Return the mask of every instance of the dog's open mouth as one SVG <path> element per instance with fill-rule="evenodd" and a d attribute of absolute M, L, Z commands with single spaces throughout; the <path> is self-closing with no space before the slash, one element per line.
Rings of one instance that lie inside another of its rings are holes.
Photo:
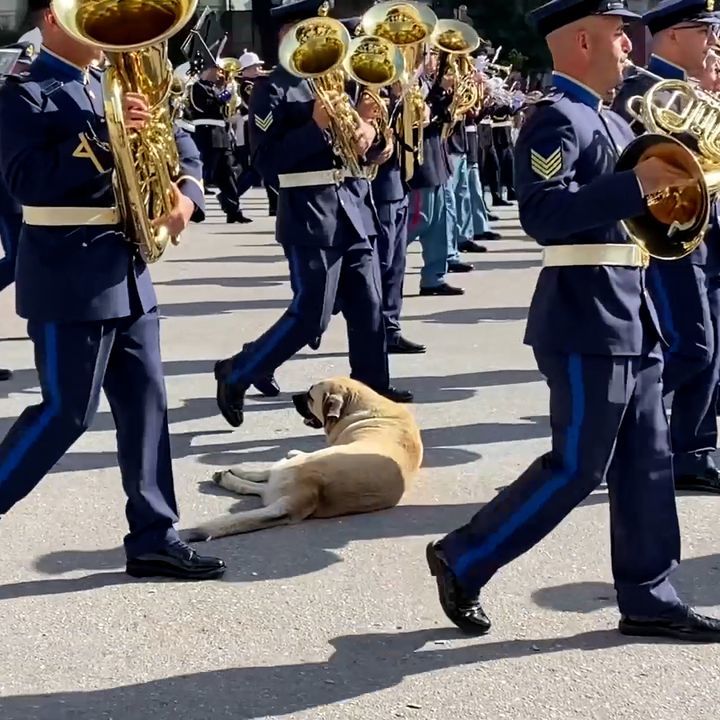
<path fill-rule="evenodd" d="M 313 415 L 309 408 L 309 398 L 307 393 L 301 393 L 292 396 L 293 403 L 297 412 L 303 417 L 304 424 L 314 429 L 321 429 L 323 426 L 321 421 Z"/>

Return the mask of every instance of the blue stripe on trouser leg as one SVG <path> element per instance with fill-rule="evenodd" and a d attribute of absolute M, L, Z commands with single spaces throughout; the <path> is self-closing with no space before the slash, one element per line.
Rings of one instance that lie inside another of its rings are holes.
<path fill-rule="evenodd" d="M 102 380 L 112 338 L 112 332 L 105 333 L 103 323 L 97 322 L 62 324 L 50 324 L 28 321 L 28 333 L 34 344 L 35 356 L 42 392 L 42 402 L 26 408 L 10 429 L 0 445 L 0 514 L 7 512 L 12 506 L 32 491 L 89 425 L 98 406 Z"/>
<path fill-rule="evenodd" d="M 342 251 L 337 249 L 306 246 L 288 246 L 287 253 L 294 292 L 294 297 L 288 309 L 275 324 L 245 350 L 233 358 L 233 371 L 227 380 L 231 383 L 249 385 L 256 378 L 269 375 L 311 341 L 322 335 L 330 320 L 335 302 L 341 267 Z"/>
<path fill-rule="evenodd" d="M 571 415 L 568 429 L 562 470 L 549 478 L 547 482 L 535 492 L 489 536 L 478 546 L 469 550 L 458 558 L 453 564 L 454 571 L 460 578 L 477 562 L 491 554 L 505 541 L 540 510 L 556 492 L 565 486 L 575 474 L 578 468 L 580 434 L 585 412 L 585 398 L 582 373 L 582 357 L 576 353 L 568 357 L 568 372 L 571 397 Z"/>
<path fill-rule="evenodd" d="M 61 398 L 58 380 L 58 369 L 57 330 L 54 324 L 45 324 L 43 335 L 44 369 L 45 383 L 47 394 L 41 406 L 34 406 L 41 409 L 30 421 L 10 447 L 5 448 L 5 442 L 0 448 L 0 493 L 3 485 L 17 468 L 36 443 L 55 417 L 59 414 Z"/>

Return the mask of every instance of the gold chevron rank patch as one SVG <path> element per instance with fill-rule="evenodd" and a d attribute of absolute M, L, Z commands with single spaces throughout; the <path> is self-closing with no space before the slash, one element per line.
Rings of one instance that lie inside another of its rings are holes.
<path fill-rule="evenodd" d="M 560 172 L 562 168 L 562 156 L 561 147 L 559 147 L 548 155 L 544 156 L 535 150 L 531 149 L 530 156 L 531 167 L 534 172 L 544 180 L 549 180 Z"/>
<path fill-rule="evenodd" d="M 272 112 L 268 112 L 267 116 L 264 119 L 257 115 L 255 115 L 255 123 L 259 129 L 265 132 L 269 129 L 273 121 L 273 117 Z"/>

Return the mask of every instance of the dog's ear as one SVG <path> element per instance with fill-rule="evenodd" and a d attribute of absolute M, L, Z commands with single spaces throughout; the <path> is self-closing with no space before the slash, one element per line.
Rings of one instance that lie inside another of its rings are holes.
<path fill-rule="evenodd" d="M 338 393 L 326 393 L 323 400 L 323 416 L 325 428 L 328 429 L 340 419 L 344 405 L 344 397 Z"/>

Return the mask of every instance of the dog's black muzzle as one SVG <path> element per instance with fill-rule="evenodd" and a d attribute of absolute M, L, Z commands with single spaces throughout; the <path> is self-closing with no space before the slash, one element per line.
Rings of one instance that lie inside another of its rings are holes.
<path fill-rule="evenodd" d="M 315 429 L 321 429 L 323 426 L 320 420 L 313 415 L 309 408 L 309 393 L 302 393 L 300 394 L 293 394 L 292 399 L 293 403 L 297 412 L 304 418 L 305 424 Z"/>

